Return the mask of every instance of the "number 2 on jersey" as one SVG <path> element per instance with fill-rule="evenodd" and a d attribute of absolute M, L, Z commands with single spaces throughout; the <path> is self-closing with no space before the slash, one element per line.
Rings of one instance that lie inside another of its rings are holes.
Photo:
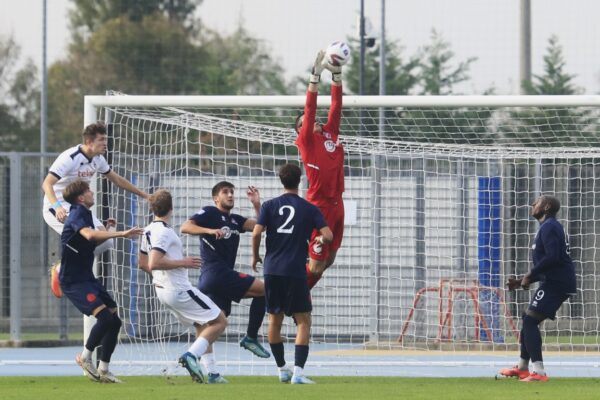
<path fill-rule="evenodd" d="M 289 210 L 289 214 L 286 220 L 285 221 L 277 230 L 278 233 L 290 234 L 293 232 L 294 226 L 295 225 L 291 225 L 291 227 L 287 227 L 287 226 L 291 221 L 295 215 L 295 211 L 294 207 L 287 205 L 285 205 L 279 208 L 279 215 L 283 216 L 284 214 L 284 210 Z"/>

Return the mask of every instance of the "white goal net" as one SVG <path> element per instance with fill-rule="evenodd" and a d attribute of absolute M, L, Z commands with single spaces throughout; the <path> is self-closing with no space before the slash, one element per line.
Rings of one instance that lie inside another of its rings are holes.
<path fill-rule="evenodd" d="M 529 301 L 530 291 L 505 292 L 506 277 L 525 274 L 531 266 L 530 246 L 538 224 L 529 214 L 529 205 L 541 193 L 554 193 L 563 203 L 558 216 L 567 231 L 577 274 L 577 295 L 562 306 L 555 321 L 547 321 L 541 326 L 545 347 L 567 353 L 575 351 L 595 352 L 599 351 L 599 288 L 597 243 L 600 238 L 600 166 L 600 99 L 596 97 L 345 97 L 344 102 L 341 132 L 345 149 L 346 221 L 344 239 L 335 263 L 312 292 L 314 310 L 311 348 L 335 351 L 349 348 L 412 349 L 433 351 L 484 350 L 516 350 L 519 320 Z M 217 181 L 229 180 L 238 188 L 234 212 L 250 217 L 254 212 L 242 189 L 251 184 L 260 188 L 263 201 L 280 194 L 277 167 L 288 162 L 300 162 L 293 127 L 294 120 L 303 107 L 305 97 L 215 97 L 87 96 L 86 124 L 101 118 L 110 125 L 109 162 L 114 170 L 148 192 L 164 187 L 173 193 L 175 202 L 174 226 L 178 229 L 182 222 L 202 207 L 213 203 L 209 191 Z M 174 363 L 193 333 L 178 324 L 156 299 L 149 277 L 137 268 L 137 243 L 119 241 L 109 263 L 100 264 L 99 273 L 119 305 L 124 322 L 121 341 L 143 365 Z M 236 345 L 247 329 L 249 299 L 234 307 L 218 358 L 220 364 L 250 366 L 255 373 L 273 367 L 274 361 L 254 359 Z M 115 217 L 126 226 L 145 226 L 151 218 L 147 203 L 103 182 L 101 215 Z M 242 236 L 235 268 L 250 274 L 250 234 Z M 188 255 L 199 254 L 198 238 L 183 236 Z M 330 100 L 328 96 L 319 96 L 319 115 L 324 121 Z M 291 320 L 283 327 L 288 343 L 292 343 L 295 329 Z M 260 338 L 268 349 L 265 319 Z M 194 285 L 199 276 L 191 274 Z"/>

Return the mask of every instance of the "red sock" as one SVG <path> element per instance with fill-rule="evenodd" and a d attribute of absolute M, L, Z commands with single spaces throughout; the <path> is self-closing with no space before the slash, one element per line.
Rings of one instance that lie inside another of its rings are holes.
<path fill-rule="evenodd" d="M 306 268 L 308 283 L 309 289 L 312 289 L 322 277 L 322 274 L 317 274 L 313 273 L 310 269 L 309 264 L 306 264 Z"/>

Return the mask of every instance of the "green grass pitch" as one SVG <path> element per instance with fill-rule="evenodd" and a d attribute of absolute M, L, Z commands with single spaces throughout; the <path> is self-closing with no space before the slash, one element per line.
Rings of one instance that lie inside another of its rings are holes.
<path fill-rule="evenodd" d="M 132 377 L 121 377 L 127 382 L 122 385 L 97 384 L 82 377 L 0 377 L 0 398 L 4 400 L 47 399 L 115 400 L 120 399 L 139 400 L 188 400 L 195 399 L 218 400 L 253 400 L 280 400 L 341 399 L 345 400 L 364 399 L 368 400 L 391 399 L 465 400 L 530 399 L 598 399 L 600 391 L 600 378 L 555 378 L 545 383 L 523 383 L 513 379 L 475 378 L 404 378 L 360 377 L 315 377 L 316 385 L 287 385 L 279 383 L 275 377 L 260 376 L 228 377 L 230 385 L 204 385 L 193 383 L 189 377 L 136 376 Z"/>

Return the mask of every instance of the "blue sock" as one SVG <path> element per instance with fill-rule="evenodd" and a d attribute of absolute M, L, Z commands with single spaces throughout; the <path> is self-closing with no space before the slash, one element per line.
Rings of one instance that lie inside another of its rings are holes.
<path fill-rule="evenodd" d="M 284 356 L 284 347 L 282 342 L 278 343 L 270 343 L 270 345 L 271 351 L 275 359 L 276 363 L 279 368 L 283 367 L 286 364 Z"/>
<path fill-rule="evenodd" d="M 524 336 L 523 341 L 525 345 L 527 353 L 529 354 L 532 362 L 543 361 L 542 356 L 542 342 L 541 335 L 539 329 L 539 321 L 533 317 L 526 315 L 523 318 L 523 332 Z"/>
<path fill-rule="evenodd" d="M 254 339 L 257 339 L 259 330 L 262 325 L 264 319 L 266 308 L 266 303 L 264 295 L 263 297 L 259 297 L 253 298 L 250 306 L 248 327 L 247 328 L 247 336 Z"/>
<path fill-rule="evenodd" d="M 523 327 L 520 332 L 520 358 L 526 360 L 530 360 L 530 356 L 525 345 L 525 333 Z"/>
<path fill-rule="evenodd" d="M 101 343 L 102 345 L 102 350 L 100 354 L 98 354 L 98 359 L 105 362 L 109 363 L 112 355 L 116 347 L 121 326 L 122 326 L 122 322 L 116 313 L 112 314 L 113 318 L 111 322 L 110 327 L 102 339 Z"/>
<path fill-rule="evenodd" d="M 297 366 L 301 368 L 304 368 L 308 356 L 309 350 L 309 346 L 307 345 L 296 345 L 295 348 L 295 366 Z"/>
<path fill-rule="evenodd" d="M 111 313 L 106 307 L 99 312 L 95 316 L 97 320 L 96 324 L 92 328 L 89 335 L 87 340 L 85 346 L 88 350 L 93 351 L 101 342 L 107 331 L 110 329 L 113 317 Z"/>

